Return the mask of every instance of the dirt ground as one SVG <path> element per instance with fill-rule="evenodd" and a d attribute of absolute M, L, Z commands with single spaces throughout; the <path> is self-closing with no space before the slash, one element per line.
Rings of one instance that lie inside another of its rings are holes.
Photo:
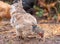
<path fill-rule="evenodd" d="M 51 23 L 47 24 L 45 23 L 38 25 L 45 30 L 49 31 L 48 32 L 48 34 L 46 36 L 45 42 L 43 43 L 43 40 L 42 39 L 34 38 L 28 38 L 24 39 L 20 38 L 20 39 L 17 37 L 16 36 L 15 30 L 11 27 L 8 21 L 4 21 L 6 22 L 3 21 L 1 22 L 0 23 L 0 44 L 54 44 L 60 44 L 60 35 L 59 37 L 60 31 L 59 32 L 60 28 L 60 24 L 49 24 Z M 55 33 L 53 33 L 53 38 L 49 36 L 51 38 L 47 38 L 47 36 L 51 34 L 50 32 L 49 34 L 50 30 L 51 30 Z M 5 27 L 7 28 L 2 28 Z M 53 30 L 54 30 L 55 31 L 53 31 Z"/>

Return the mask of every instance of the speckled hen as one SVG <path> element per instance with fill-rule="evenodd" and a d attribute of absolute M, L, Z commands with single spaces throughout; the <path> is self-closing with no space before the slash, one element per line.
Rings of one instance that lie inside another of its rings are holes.
<path fill-rule="evenodd" d="M 12 27 L 14 27 L 16 30 L 16 35 L 19 36 L 26 37 L 31 34 L 33 33 L 31 32 L 39 34 L 42 38 L 43 37 L 44 31 L 37 26 L 37 21 L 35 17 L 30 14 L 25 12 L 25 10 L 24 10 L 22 5 L 22 1 L 20 0 L 19 2 L 12 5 L 11 6 L 11 11 L 10 9 L 11 13 L 10 11 L 11 16 L 11 20 L 10 20 Z M 19 6 L 19 4 L 20 4 L 20 5 Z"/>

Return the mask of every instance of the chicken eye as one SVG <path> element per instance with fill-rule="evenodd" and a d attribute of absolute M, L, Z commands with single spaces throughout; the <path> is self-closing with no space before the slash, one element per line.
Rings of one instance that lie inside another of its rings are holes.
<path fill-rule="evenodd" d="M 34 29 L 35 27 L 36 29 L 37 25 L 32 25 Z"/>
<path fill-rule="evenodd" d="M 32 25 L 33 31 L 36 29 L 37 25 Z"/>

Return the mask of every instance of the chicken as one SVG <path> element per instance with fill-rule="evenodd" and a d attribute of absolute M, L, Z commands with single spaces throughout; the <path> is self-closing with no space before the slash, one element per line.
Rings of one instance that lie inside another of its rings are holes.
<path fill-rule="evenodd" d="M 35 2 L 35 0 L 30 1 L 32 0 L 22 0 L 23 9 L 28 13 L 33 14 L 34 10 L 35 11 L 33 7 Z M 18 3 L 19 0 L 14 0 L 13 3 Z"/>
<path fill-rule="evenodd" d="M 10 19 L 10 5 L 1 1 L 0 2 L 0 17 Z"/>
<path fill-rule="evenodd" d="M 16 35 L 22 37 L 20 36 L 25 37 L 26 37 L 31 34 L 32 34 L 32 32 L 39 34 L 42 38 L 43 37 L 44 31 L 38 27 L 36 18 L 30 14 L 29 13 L 25 13 L 27 12 L 23 9 L 22 2 L 22 0 L 19 1 L 19 2 L 12 5 L 11 6 L 10 15 L 11 13 L 11 20 L 10 20 L 12 27 L 14 27 L 16 30 Z M 19 4 L 20 4 L 20 5 L 19 6 Z"/>

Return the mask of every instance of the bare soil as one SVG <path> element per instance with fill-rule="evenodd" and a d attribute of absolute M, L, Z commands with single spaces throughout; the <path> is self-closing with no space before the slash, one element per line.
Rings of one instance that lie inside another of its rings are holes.
<path fill-rule="evenodd" d="M 16 37 L 16 35 L 15 31 L 10 25 L 8 21 L 1 21 L 0 24 L 0 44 L 43 44 L 43 41 L 42 39 L 34 38 L 28 38 L 24 39 Z M 55 33 L 54 32 L 54 37 L 53 38 L 55 39 L 50 38 L 46 38 L 45 42 L 44 43 L 45 44 L 60 44 L 60 34 L 59 36 L 60 32 L 60 31 L 59 31 Z M 39 24 L 40 27 L 47 30 L 52 30 L 50 29 L 55 30 L 57 31 L 58 30 L 60 30 L 60 24 L 47 24 L 43 23 L 45 24 Z M 7 29 L 1 29 L 5 26 Z M 46 35 L 46 37 L 47 37 L 47 36 Z"/>

